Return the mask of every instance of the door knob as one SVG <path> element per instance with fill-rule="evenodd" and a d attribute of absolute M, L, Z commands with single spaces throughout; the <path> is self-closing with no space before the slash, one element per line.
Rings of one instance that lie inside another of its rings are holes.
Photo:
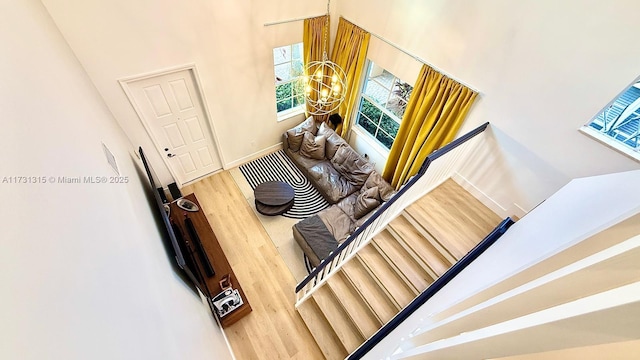
<path fill-rule="evenodd" d="M 166 157 L 171 158 L 175 156 L 175 154 L 170 153 L 166 155 L 168 156 Z"/>

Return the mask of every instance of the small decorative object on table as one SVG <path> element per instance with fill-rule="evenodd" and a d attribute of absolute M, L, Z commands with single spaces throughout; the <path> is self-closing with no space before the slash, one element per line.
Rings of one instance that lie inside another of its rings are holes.
<path fill-rule="evenodd" d="M 177 200 L 176 201 L 176 205 L 182 209 L 188 211 L 192 212 L 196 212 L 200 209 L 199 208 L 195 203 L 187 199 L 182 198 Z"/>
<path fill-rule="evenodd" d="M 231 280 L 227 274 L 220 282 L 220 287 L 222 288 L 222 292 L 215 296 L 212 300 L 217 313 L 220 318 L 225 316 L 237 308 L 243 305 L 243 301 L 238 291 L 232 288 Z"/>

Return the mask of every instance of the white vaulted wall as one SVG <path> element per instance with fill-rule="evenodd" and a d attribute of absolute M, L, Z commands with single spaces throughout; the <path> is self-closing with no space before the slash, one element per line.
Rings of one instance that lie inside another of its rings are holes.
<path fill-rule="evenodd" d="M 332 2 L 333 32 L 339 15 L 395 44 L 439 69 L 479 90 L 480 95 L 461 131 L 465 132 L 486 121 L 492 122 L 497 153 L 482 167 L 474 167 L 459 175 L 503 208 L 528 211 L 573 178 L 636 169 L 639 164 L 603 146 L 576 131 L 640 74 L 640 67 L 634 59 L 640 50 L 628 45 L 635 41 L 633 15 L 640 5 L 630 0 L 608 2 L 571 0 L 561 2 L 525 0 L 521 1 L 493 0 L 486 1 L 400 0 L 391 3 L 380 0 L 338 0 Z M 150 149 L 154 147 L 117 81 L 121 78 L 192 63 L 197 66 L 206 102 L 225 166 L 233 166 L 279 144 L 283 131 L 301 121 L 302 115 L 278 123 L 275 114 L 272 48 L 302 40 L 301 21 L 265 27 L 268 22 L 320 15 L 326 11 L 326 1 L 256 0 L 206 2 L 189 0 L 185 2 L 138 0 L 94 1 L 42 0 L 112 112 L 133 143 Z M 368 57 L 407 81 L 414 82 L 421 63 L 373 36 Z M 351 141 L 361 153 L 367 153 L 380 169 L 385 159 L 356 133 Z M 155 149 L 149 155 L 161 176 L 168 174 Z M 496 185 L 496 177 L 510 184 L 506 189 Z"/>
<path fill-rule="evenodd" d="M 461 175 L 506 210 L 519 207 L 528 211 L 574 178 L 636 169 L 640 168 L 638 163 L 581 134 L 578 130 L 640 74 L 640 49 L 631 45 L 636 42 L 635 16 L 640 10 L 640 2 L 629 0 L 600 1 L 592 0 L 521 0 L 517 1 L 501 0 L 400 0 L 391 2 L 380 0 L 340 0 L 336 13 L 409 52 L 451 76 L 477 89 L 480 94 L 460 132 L 464 133 L 487 121 L 491 122 L 493 131 L 490 137 L 493 153 L 464 169 Z M 407 82 L 414 82 L 422 64 L 372 35 L 368 57 Z"/>
<path fill-rule="evenodd" d="M 207 306 L 179 275 L 170 251 L 163 242 L 161 223 L 156 221 L 153 199 L 149 197 L 145 178 L 133 153 L 134 149 L 41 3 L 37 0 L 3 1 L 0 13 L 0 99 L 2 139 L 0 143 L 0 281 L 0 359 L 41 359 L 230 359 L 231 355 L 222 333 Z M 124 183 L 61 183 L 60 178 L 115 176 L 103 153 L 102 142 L 114 153 Z"/>
<path fill-rule="evenodd" d="M 244 0 L 234 1 L 175 1 L 135 0 L 96 1 L 42 0 L 46 7 L 112 112 L 134 144 L 141 145 L 146 149 L 157 172 L 165 180 L 168 174 L 153 145 L 117 80 L 122 78 L 169 68 L 185 64 L 195 64 L 199 74 L 206 106 L 209 110 L 216 137 L 221 149 L 223 164 L 234 165 L 252 155 L 280 143 L 282 132 L 304 120 L 302 115 L 279 123 L 276 118 L 273 60 L 272 48 L 302 41 L 302 21 L 265 28 L 264 23 L 327 13 L 324 1 L 299 1 L 289 0 L 267 1 Z"/>

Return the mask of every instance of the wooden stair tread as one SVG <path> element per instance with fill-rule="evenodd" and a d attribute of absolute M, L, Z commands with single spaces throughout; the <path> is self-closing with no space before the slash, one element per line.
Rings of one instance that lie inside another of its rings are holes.
<path fill-rule="evenodd" d="M 342 266 L 341 270 L 354 287 L 365 301 L 374 314 L 383 325 L 397 314 L 400 309 L 393 303 L 366 270 L 359 261 L 350 261 Z"/>
<path fill-rule="evenodd" d="M 347 351 L 350 353 L 362 344 L 365 340 L 347 314 L 332 293 L 328 286 L 322 286 L 313 294 L 313 298 L 320 309 Z"/>
<path fill-rule="evenodd" d="M 441 253 L 429 243 L 412 224 L 403 217 L 400 216 L 390 222 L 389 225 L 392 234 L 396 233 L 399 238 L 398 240 L 403 242 L 408 248 L 412 252 L 428 266 L 433 272 L 436 278 L 438 277 L 448 270 L 451 265 Z"/>
<path fill-rule="evenodd" d="M 450 252 L 445 246 L 420 224 L 420 222 L 413 217 L 410 213 L 405 210 L 400 214 L 409 224 L 415 228 L 418 233 L 430 244 L 433 249 L 445 259 L 448 264 L 452 264 L 456 263 L 459 259 Z"/>
<path fill-rule="evenodd" d="M 374 237 L 372 244 L 378 248 L 383 254 L 387 258 L 396 266 L 399 272 L 411 285 L 415 289 L 420 292 L 426 289 L 434 280 L 410 255 L 387 230 L 384 230 Z"/>
<path fill-rule="evenodd" d="M 499 216 L 493 212 L 454 181 L 449 179 L 440 185 L 410 206 L 405 210 L 443 245 L 457 260 L 461 258 L 499 224 L 501 220 Z"/>
<path fill-rule="evenodd" d="M 342 359 L 358 347 L 384 324 L 390 320 L 405 306 L 468 252 L 502 221 L 498 216 L 451 179 L 450 178 L 408 207 L 384 229 L 350 261 L 343 265 L 338 273 L 334 275 L 297 309 L 327 359 Z"/>
<path fill-rule="evenodd" d="M 327 281 L 328 286 L 333 292 L 335 296 L 356 326 L 364 338 L 368 338 L 374 334 L 382 325 L 358 293 L 344 276 L 343 272 L 338 272 Z"/>
<path fill-rule="evenodd" d="M 324 316 L 313 298 L 310 298 L 296 308 L 322 352 L 325 358 L 330 359 L 343 359 L 349 354 L 345 348 L 327 320 Z"/>
<path fill-rule="evenodd" d="M 417 293 L 411 290 L 400 276 L 396 272 L 385 258 L 372 245 L 368 245 L 359 251 L 357 256 L 378 283 L 382 289 L 386 291 L 390 297 L 394 300 L 398 307 L 402 308 L 407 305 L 410 301 L 414 299 Z"/>

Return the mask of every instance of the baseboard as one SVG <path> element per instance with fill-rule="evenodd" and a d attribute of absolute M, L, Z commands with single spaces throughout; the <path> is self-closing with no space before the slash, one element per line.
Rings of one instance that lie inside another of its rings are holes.
<path fill-rule="evenodd" d="M 462 187 L 482 203 L 502 218 L 509 216 L 515 215 L 521 217 L 525 214 L 512 213 L 515 209 L 523 210 L 514 203 L 508 210 L 502 206 L 488 195 L 478 188 L 467 179 L 463 176 L 456 172 L 454 172 L 451 178 Z"/>
<path fill-rule="evenodd" d="M 274 152 L 283 148 L 281 143 L 279 143 L 262 150 L 249 155 L 234 161 L 227 163 L 224 167 L 225 171 L 239 166 L 266 155 Z"/>

